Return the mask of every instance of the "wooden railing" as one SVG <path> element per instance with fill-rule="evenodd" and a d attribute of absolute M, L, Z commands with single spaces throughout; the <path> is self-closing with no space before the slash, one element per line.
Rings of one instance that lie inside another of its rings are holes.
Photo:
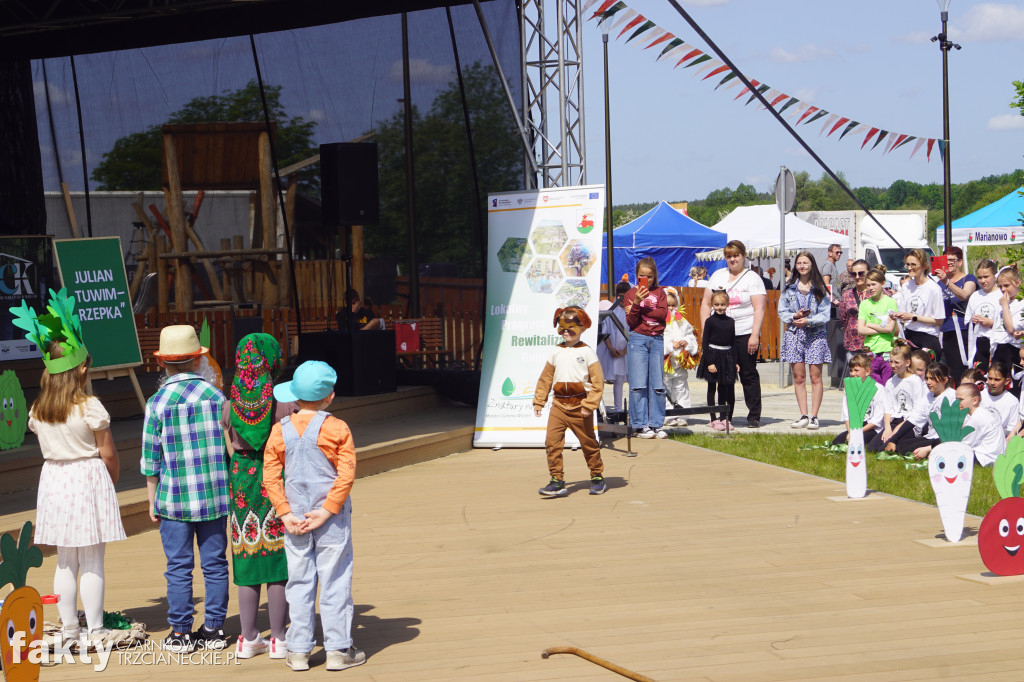
<path fill-rule="evenodd" d="M 222 367 L 233 367 L 235 362 L 234 327 L 236 321 L 243 324 L 255 317 L 262 317 L 262 330 L 278 339 L 291 357 L 298 352 L 298 329 L 293 308 L 268 308 L 260 312 L 256 310 L 221 310 L 157 313 L 154 309 L 149 313 L 135 315 L 146 372 L 160 370 L 151 354 L 158 348 L 160 328 L 173 324 L 191 324 L 199 331 L 204 318 L 210 326 L 212 355 Z M 479 308 L 454 307 L 446 309 L 441 305 L 442 314 L 431 313 L 420 317 L 427 318 L 439 317 L 442 321 L 446 347 L 452 351 L 454 366 L 467 369 L 480 369 L 480 353 L 483 336 L 481 303 Z M 767 305 L 762 328 L 759 358 L 770 361 L 779 357 L 778 290 L 767 291 Z M 301 319 L 302 332 L 316 332 L 336 328 L 336 310 L 323 306 L 303 308 Z M 679 288 L 686 316 L 693 326 L 698 339 L 701 333 L 700 304 L 705 290 L 701 288 Z M 387 322 L 407 318 L 406 305 L 376 305 L 375 312 Z M 448 285 L 448 296 L 468 297 L 477 295 Z M 465 305 L 469 302 L 462 299 L 457 305 Z"/>

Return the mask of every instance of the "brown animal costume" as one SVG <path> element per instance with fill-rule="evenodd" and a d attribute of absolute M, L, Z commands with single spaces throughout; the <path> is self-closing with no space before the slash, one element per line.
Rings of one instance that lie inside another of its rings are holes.
<path fill-rule="evenodd" d="M 604 378 L 595 350 L 581 341 L 570 347 L 564 341 L 555 347 L 538 380 L 533 403 L 536 409 L 542 409 L 546 404 L 549 391 L 554 392 L 547 428 L 545 445 L 551 479 L 564 480 L 562 453 L 566 429 L 570 429 L 578 438 L 592 476 L 602 476 L 603 464 L 594 428 L 593 415 L 602 398 Z M 581 333 L 591 326 L 591 320 L 582 308 L 572 306 L 556 310 L 553 322 L 560 335 L 566 328 Z"/>

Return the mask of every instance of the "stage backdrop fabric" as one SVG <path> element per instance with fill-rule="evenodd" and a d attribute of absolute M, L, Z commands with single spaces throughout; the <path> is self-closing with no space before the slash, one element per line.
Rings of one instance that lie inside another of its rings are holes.
<path fill-rule="evenodd" d="M 689 269 L 698 264 L 708 268 L 709 274 L 722 267 L 723 263 L 697 263 L 696 253 L 724 247 L 728 240 L 726 236 L 699 223 L 673 208 L 667 202 L 660 202 L 657 206 L 631 222 L 614 229 L 613 234 L 614 256 L 614 272 L 617 281 L 626 273 L 630 282 L 634 282 L 636 263 L 644 257 L 653 257 L 657 265 L 660 283 L 671 286 L 684 286 L 689 278 Z M 601 282 L 606 282 L 607 276 L 603 267 Z M 602 246 L 604 253 L 608 250 Z"/>
<path fill-rule="evenodd" d="M 584 343 L 596 347 L 599 315 L 602 224 L 605 194 L 603 185 L 493 194 L 488 197 L 488 257 L 483 363 L 474 439 L 475 447 L 543 447 L 550 399 L 541 418 L 534 415 L 532 402 L 537 380 L 554 347 L 561 341 L 552 325 L 555 309 L 574 304 L 584 308 L 595 324 L 582 337 Z M 566 446 L 578 446 L 578 440 L 570 433 L 566 433 Z"/>

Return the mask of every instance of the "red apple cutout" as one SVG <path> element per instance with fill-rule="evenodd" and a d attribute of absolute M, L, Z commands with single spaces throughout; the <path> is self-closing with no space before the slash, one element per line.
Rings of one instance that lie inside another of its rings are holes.
<path fill-rule="evenodd" d="M 1011 497 L 1002 500 L 994 505 L 984 517 L 979 530 L 978 545 L 981 558 L 986 567 L 994 574 L 1002 576 L 1024 575 L 1024 535 L 1024 498 Z"/>

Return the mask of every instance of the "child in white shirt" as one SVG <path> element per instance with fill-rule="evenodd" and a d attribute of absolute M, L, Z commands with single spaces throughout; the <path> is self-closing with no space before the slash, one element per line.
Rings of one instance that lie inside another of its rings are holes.
<path fill-rule="evenodd" d="M 996 264 L 990 260 L 984 260 L 975 268 L 979 289 L 969 297 L 963 318 L 969 323 L 967 360 L 983 372 L 987 370 L 998 341 L 993 339 L 1002 328 L 1000 300 L 1003 294 L 996 285 Z"/>
<path fill-rule="evenodd" d="M 910 453 L 922 447 L 938 445 L 939 441 L 930 421 L 931 413 L 939 414 L 944 401 L 954 402 L 956 398 L 955 389 L 952 384 L 949 367 L 943 363 L 933 362 L 927 366 L 925 382 L 928 392 L 923 399 L 916 403 L 906 420 L 914 427 L 896 441 L 896 453 Z"/>
<path fill-rule="evenodd" d="M 691 358 L 697 353 L 698 345 L 692 325 L 687 321 L 680 307 L 680 299 L 676 290 L 671 287 L 665 287 L 668 309 L 665 330 L 663 334 L 665 359 L 664 376 L 667 406 L 690 408 L 690 401 L 688 383 L 688 367 L 692 365 Z M 687 421 L 682 417 L 668 417 L 664 426 L 687 427 Z"/>
<path fill-rule="evenodd" d="M 1000 418 L 1000 422 L 1007 437 L 1011 434 L 1018 420 L 1019 402 L 1007 389 L 1009 382 L 1009 369 L 1002 361 L 994 361 L 989 367 L 987 379 L 987 389 L 981 392 L 981 406 L 994 409 Z"/>
<path fill-rule="evenodd" d="M 924 397 L 927 391 L 924 382 L 911 369 L 910 348 L 905 341 L 898 340 L 890 354 L 890 364 L 893 370 L 893 375 L 886 384 L 884 390 L 885 410 L 883 420 L 883 428 L 865 446 L 866 451 L 896 451 L 896 442 L 901 436 L 905 437 L 912 428 L 904 423 L 905 419 Z"/>
<path fill-rule="evenodd" d="M 956 395 L 962 408 L 967 408 L 969 413 L 964 422 L 964 427 L 973 427 L 973 431 L 962 438 L 962 442 L 973 450 L 977 464 L 983 467 L 992 466 L 998 457 L 1005 452 L 1006 442 L 999 416 L 994 410 L 980 406 L 981 394 L 976 385 L 969 383 L 962 383 L 957 389 Z M 914 458 L 923 459 L 930 454 L 933 446 L 926 446 L 914 451 Z"/>

